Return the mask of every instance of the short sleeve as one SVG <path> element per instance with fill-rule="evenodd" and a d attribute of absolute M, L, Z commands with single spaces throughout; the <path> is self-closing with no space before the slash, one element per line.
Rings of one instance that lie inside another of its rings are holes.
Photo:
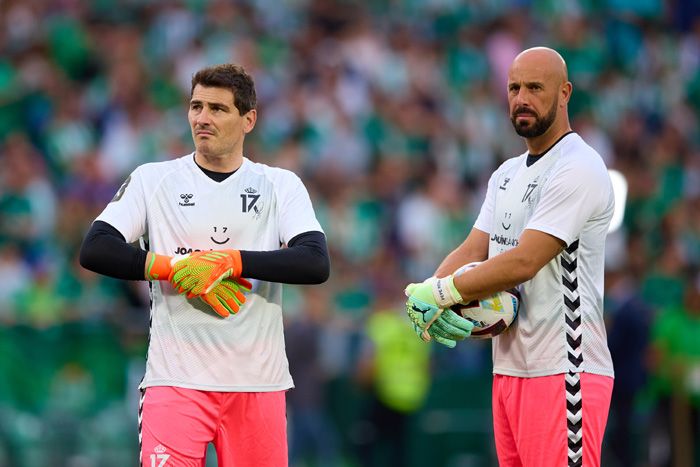
<path fill-rule="evenodd" d="M 546 183 L 542 190 L 539 201 L 525 228 L 545 232 L 560 239 L 569 245 L 577 239 L 587 222 L 598 217 L 612 216 L 614 201 L 610 179 L 607 171 L 596 166 L 584 167 L 580 165 L 571 164 L 553 174 Z"/>
<path fill-rule="evenodd" d="M 146 233 L 147 212 L 146 207 L 146 196 L 143 186 L 143 175 L 141 169 L 137 168 L 123 183 L 114 197 L 97 218 L 96 220 L 104 221 L 118 230 L 124 237 L 127 242 L 131 243 L 137 240 Z"/>
<path fill-rule="evenodd" d="M 493 231 L 493 227 L 497 179 L 498 170 L 491 175 L 488 183 L 486 195 L 478 216 L 473 227 L 486 233 L 490 233 Z"/>
<path fill-rule="evenodd" d="M 285 244 L 298 235 L 310 231 L 318 231 L 323 233 L 323 229 L 317 219 L 307 190 L 298 176 L 292 172 L 283 171 L 284 176 L 280 178 L 276 185 L 276 189 L 278 193 L 278 214 L 280 233 L 280 241 Z"/>

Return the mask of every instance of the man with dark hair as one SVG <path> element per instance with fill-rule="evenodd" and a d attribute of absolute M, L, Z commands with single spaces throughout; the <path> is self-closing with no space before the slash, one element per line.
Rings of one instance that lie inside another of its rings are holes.
<path fill-rule="evenodd" d="M 135 169 L 91 227 L 83 243 L 80 260 L 83 267 L 115 278 L 150 281 L 151 317 L 146 373 L 140 386 L 142 394 L 139 412 L 140 457 L 142 465 L 203 466 L 208 442 L 215 444 L 219 466 L 279 467 L 287 464 L 285 391 L 293 386 L 285 352 L 281 305 L 282 283 L 310 284 L 323 283 L 330 273 L 326 239 L 315 215 L 307 190 L 293 172 L 253 162 L 243 155 L 244 137 L 254 128 L 257 117 L 254 81 L 240 66 L 226 64 L 202 69 L 193 76 L 188 118 L 195 147 L 194 153 L 165 162 L 145 164 Z M 140 239 L 142 248 L 130 245 Z"/>

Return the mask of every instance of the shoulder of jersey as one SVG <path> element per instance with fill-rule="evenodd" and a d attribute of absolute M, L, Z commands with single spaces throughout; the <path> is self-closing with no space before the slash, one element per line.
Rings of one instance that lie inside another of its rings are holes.
<path fill-rule="evenodd" d="M 144 173 L 153 174 L 158 174 L 162 175 L 174 170 L 181 170 L 187 167 L 187 158 L 193 156 L 189 155 L 175 158 L 170 160 L 146 163 L 141 165 L 138 169 Z"/>
<path fill-rule="evenodd" d="M 507 159 L 498 167 L 497 171 L 507 170 L 522 163 L 523 159 L 527 157 L 527 152 Z"/>
<path fill-rule="evenodd" d="M 271 166 L 258 162 L 250 161 L 249 170 L 267 177 L 274 180 L 287 180 L 299 177 L 293 171 L 286 169 L 278 167 Z"/>
<path fill-rule="evenodd" d="M 599 171 L 608 173 L 604 161 L 598 152 L 584 141 L 577 133 L 573 137 L 567 138 L 564 142 L 565 146 L 562 147 L 564 156 L 562 161 L 573 166 L 578 170 L 589 172 Z"/>

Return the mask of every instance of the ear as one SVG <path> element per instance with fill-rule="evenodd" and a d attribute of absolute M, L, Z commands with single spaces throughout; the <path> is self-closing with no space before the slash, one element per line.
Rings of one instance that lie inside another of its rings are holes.
<path fill-rule="evenodd" d="M 247 113 L 243 117 L 245 121 L 243 129 L 244 133 L 249 133 L 254 127 L 256 123 L 257 119 L 257 109 L 252 109 Z"/>
<path fill-rule="evenodd" d="M 567 105 L 570 99 L 573 89 L 572 83 L 568 81 L 561 85 L 560 91 L 560 95 L 561 101 L 559 102 L 563 105 Z"/>

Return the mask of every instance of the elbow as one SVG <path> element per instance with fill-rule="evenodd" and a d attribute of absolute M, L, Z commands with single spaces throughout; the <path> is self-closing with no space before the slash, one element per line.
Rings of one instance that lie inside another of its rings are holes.
<path fill-rule="evenodd" d="M 79 255 L 79 263 L 83 268 L 95 272 L 95 266 L 94 255 L 91 253 L 89 248 L 87 248 L 85 243 L 83 243 L 80 250 Z"/>
<path fill-rule="evenodd" d="M 311 276 L 312 284 L 321 284 L 327 281 L 330 275 L 330 259 L 326 256 L 323 260 L 318 263 L 314 269 L 313 273 Z"/>

